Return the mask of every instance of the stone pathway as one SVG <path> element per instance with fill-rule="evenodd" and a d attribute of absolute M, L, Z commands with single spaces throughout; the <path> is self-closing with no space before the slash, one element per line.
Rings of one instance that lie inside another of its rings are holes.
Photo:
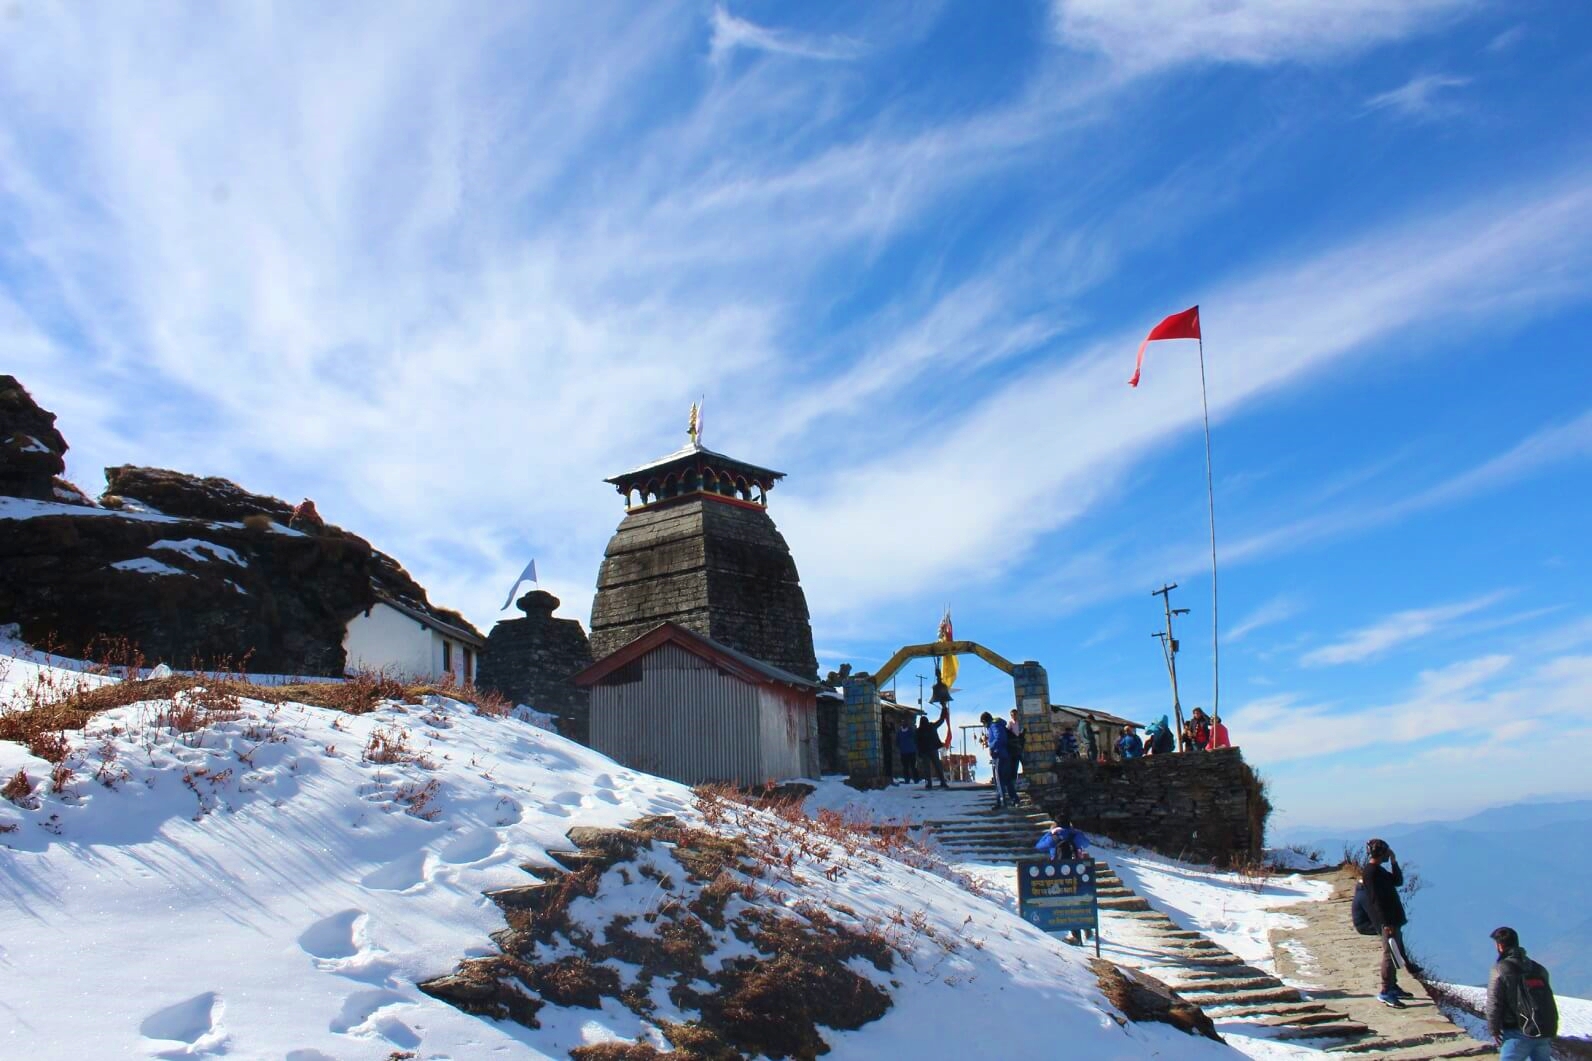
<path fill-rule="evenodd" d="M 1387 1046 L 1373 1056 L 1415 1059 L 1498 1056 L 1491 1045 L 1477 1042 L 1443 1016 L 1410 975 L 1400 973 L 1401 985 L 1417 994 L 1405 1010 L 1392 1010 L 1377 1002 L 1380 943 L 1375 937 L 1360 936 L 1351 925 L 1350 907 L 1355 881 L 1353 874 L 1338 872 L 1332 877 L 1333 893 L 1325 902 L 1301 904 L 1289 910 L 1298 917 L 1298 926 L 1272 930 L 1271 939 L 1279 974 L 1293 982 L 1306 985 L 1332 985 L 1308 989 L 1317 997 L 1327 998 L 1351 1016 L 1374 1026 Z"/>
<path fill-rule="evenodd" d="M 1305 903 L 1291 909 L 1312 926 L 1273 940 L 1277 974 L 1260 969 L 1196 931 L 1183 929 L 1129 888 L 1097 852 L 1102 934 L 1117 961 L 1152 974 L 1204 1009 L 1222 1033 L 1270 1039 L 1352 1056 L 1424 1061 L 1444 1058 L 1496 1056 L 1490 1047 L 1476 1043 L 1423 998 L 1403 1011 L 1389 1009 L 1374 1000 L 1375 941 L 1355 935 L 1348 926 L 1347 893 L 1324 903 Z M 994 810 L 990 787 L 974 785 L 934 792 L 924 803 L 924 827 L 955 860 L 1014 864 L 1019 858 L 1031 856 L 1040 833 L 1054 824 L 1041 810 L 1025 802 L 1014 808 Z M 1362 979 L 1372 988 L 1368 994 L 1313 985 L 1359 984 Z M 1330 950 L 1334 958 L 1324 961 L 1312 957 Z M 1331 931 L 1341 921 L 1344 932 Z"/>

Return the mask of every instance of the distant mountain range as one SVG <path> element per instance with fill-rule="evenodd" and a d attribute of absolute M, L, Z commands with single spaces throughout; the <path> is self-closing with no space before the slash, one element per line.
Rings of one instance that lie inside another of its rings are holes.
<path fill-rule="evenodd" d="M 1488 933 L 1504 923 L 1517 929 L 1528 952 L 1550 968 L 1556 992 L 1592 998 L 1592 801 L 1522 803 L 1492 808 L 1455 822 L 1398 823 L 1352 830 L 1294 829 L 1280 838 L 1281 843 L 1304 843 L 1321 848 L 1329 860 L 1339 858 L 1346 846 L 1360 849 L 1370 835 L 1388 840 L 1408 874 L 1418 875 L 1421 884 L 1407 904 L 1412 922 L 1406 934 L 1413 953 L 1443 979 L 1457 983 L 1484 984 L 1495 953 Z"/>

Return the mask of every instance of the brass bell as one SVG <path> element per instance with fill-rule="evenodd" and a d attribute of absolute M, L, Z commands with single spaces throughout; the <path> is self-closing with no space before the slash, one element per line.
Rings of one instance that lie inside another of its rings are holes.
<path fill-rule="evenodd" d="M 934 684 L 930 702 L 942 706 L 948 705 L 953 699 L 949 688 L 942 680 L 937 680 Z"/>

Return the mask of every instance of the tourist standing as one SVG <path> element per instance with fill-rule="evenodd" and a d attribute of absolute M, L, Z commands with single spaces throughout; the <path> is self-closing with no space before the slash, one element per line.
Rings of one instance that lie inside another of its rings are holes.
<path fill-rule="evenodd" d="M 1144 753 L 1143 742 L 1135 731 L 1135 726 L 1131 724 L 1124 726 L 1122 735 L 1116 743 L 1116 749 L 1120 757 L 1124 760 L 1130 760 L 1140 758 Z"/>
<path fill-rule="evenodd" d="M 1024 731 L 1018 709 L 1014 708 L 1010 713 L 1010 720 L 1008 724 L 1008 734 L 1014 760 L 1014 772 L 1021 769 L 1023 757 L 1026 749 L 1026 735 Z"/>
<path fill-rule="evenodd" d="M 1208 750 L 1211 744 L 1211 726 L 1209 720 L 1200 707 L 1194 707 L 1188 725 L 1188 737 L 1187 746 L 1195 750 L 1203 751 Z"/>
<path fill-rule="evenodd" d="M 918 781 L 916 727 L 910 719 L 901 724 L 896 732 L 896 748 L 900 761 L 900 770 L 903 781 L 910 784 Z"/>
<path fill-rule="evenodd" d="M 1165 754 L 1174 751 L 1175 744 L 1168 716 L 1163 715 L 1159 721 L 1151 723 L 1147 728 L 1144 753 L 1150 755 Z"/>
<path fill-rule="evenodd" d="M 934 777 L 938 778 L 942 789 L 948 788 L 941 758 L 941 740 L 939 734 L 939 721 L 931 722 L 926 714 L 920 717 L 916 732 L 916 745 L 918 764 L 926 789 L 932 789 Z M 950 723 L 948 712 L 942 712 L 941 720 L 945 722 L 949 735 Z"/>
<path fill-rule="evenodd" d="M 1086 716 L 1078 722 L 1076 729 L 1076 740 L 1081 756 L 1090 762 L 1097 762 L 1100 757 L 1097 737 L 1094 728 L 1092 716 Z"/>
<path fill-rule="evenodd" d="M 1558 1012 L 1547 969 L 1527 956 L 1514 928 L 1500 927 L 1490 933 L 1499 954 L 1490 976 L 1487 997 L 1487 1019 L 1493 1042 L 1500 1046 L 1500 1061 L 1551 1061 L 1550 1044 L 1558 1029 Z"/>
<path fill-rule="evenodd" d="M 1017 798 L 1015 785 L 1016 775 L 1016 764 L 1008 727 L 1004 719 L 992 717 L 988 711 L 980 715 L 980 720 L 986 728 L 986 743 L 990 753 L 996 789 L 996 810 L 1009 804 L 1016 806 Z"/>
<path fill-rule="evenodd" d="M 1056 760 L 1066 760 L 1077 758 L 1079 754 L 1078 736 L 1075 730 L 1067 728 L 1063 728 L 1057 740 L 1055 751 Z"/>
<path fill-rule="evenodd" d="M 1398 891 L 1403 884 L 1403 874 L 1393 851 L 1384 840 L 1373 838 L 1367 842 L 1365 863 L 1363 867 L 1356 902 L 1361 903 L 1373 929 L 1381 937 L 1380 988 L 1377 1000 L 1393 1008 L 1404 1008 L 1403 999 L 1413 996 L 1397 984 L 1397 970 L 1401 968 L 1411 970 L 1402 934 L 1407 918 Z"/>

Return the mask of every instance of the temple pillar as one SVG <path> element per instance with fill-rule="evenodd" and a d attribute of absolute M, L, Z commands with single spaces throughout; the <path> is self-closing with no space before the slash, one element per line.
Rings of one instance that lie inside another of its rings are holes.
<path fill-rule="evenodd" d="M 1030 783 L 1038 786 L 1054 782 L 1054 767 L 1055 727 L 1052 721 L 1047 671 L 1036 661 L 1026 661 L 1013 667 L 1015 698 L 1024 736 L 1023 770 Z"/>
<path fill-rule="evenodd" d="M 843 757 L 849 777 L 855 781 L 881 777 L 883 769 L 883 751 L 881 745 L 881 718 L 876 685 L 870 674 L 862 673 L 847 676 L 844 686 L 845 701 L 841 721 L 841 737 Z"/>

